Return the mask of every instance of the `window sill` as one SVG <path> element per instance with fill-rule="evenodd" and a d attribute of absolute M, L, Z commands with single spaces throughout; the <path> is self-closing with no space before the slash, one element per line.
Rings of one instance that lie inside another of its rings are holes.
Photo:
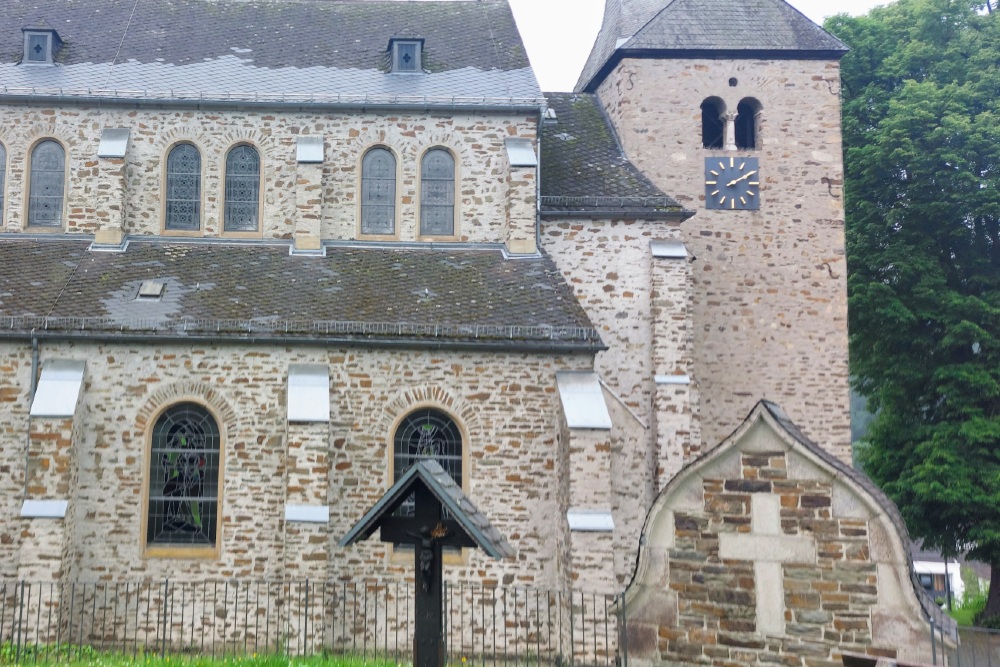
<path fill-rule="evenodd" d="M 143 558 L 172 559 L 203 560 L 209 560 L 218 559 L 220 555 L 220 550 L 218 546 L 188 546 L 156 545 L 146 547 L 143 552 Z"/>

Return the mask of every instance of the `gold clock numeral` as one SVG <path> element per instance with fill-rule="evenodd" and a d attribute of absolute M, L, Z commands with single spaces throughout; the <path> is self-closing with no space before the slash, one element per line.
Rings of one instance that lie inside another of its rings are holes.
<path fill-rule="evenodd" d="M 740 200 L 743 205 L 746 205 L 747 203 L 746 199 L 743 197 L 741 197 Z"/>
<path fill-rule="evenodd" d="M 730 205 L 731 209 L 735 209 L 735 198 L 731 198 L 730 203 Z"/>
<path fill-rule="evenodd" d="M 755 196 L 755 192 L 747 190 L 747 194 L 749 197 L 753 197 Z"/>
<path fill-rule="evenodd" d="M 742 171 L 745 167 L 746 163 L 744 162 L 739 165 L 739 170 L 741 170 Z"/>
<path fill-rule="evenodd" d="M 734 167 L 735 163 L 735 161 L 733 157 L 730 157 L 730 167 Z"/>
<path fill-rule="evenodd" d="M 719 190 L 715 190 L 709 194 L 712 196 L 715 196 L 719 194 Z"/>
<path fill-rule="evenodd" d="M 756 186 L 760 184 L 759 183 L 758 181 L 751 181 L 747 183 L 749 184 L 748 185 Z"/>
<path fill-rule="evenodd" d="M 719 176 L 719 173 L 713 170 L 714 171 L 710 171 L 711 174 L 717 177 Z"/>
<path fill-rule="evenodd" d="M 717 181 L 706 181 L 706 185 L 716 185 L 717 183 Z"/>
<path fill-rule="evenodd" d="M 724 194 L 720 199 L 719 202 L 720 205 L 724 204 L 726 198 Z"/>
<path fill-rule="evenodd" d="M 724 162 L 721 161 L 717 164 L 719 164 L 719 168 L 722 170 L 725 170 L 726 168 Z M 713 173 L 715 173 L 714 171 Z"/>

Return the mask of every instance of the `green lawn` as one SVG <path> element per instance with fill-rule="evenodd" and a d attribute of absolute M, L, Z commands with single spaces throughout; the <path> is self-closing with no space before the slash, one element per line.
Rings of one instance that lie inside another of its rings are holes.
<path fill-rule="evenodd" d="M 161 657 L 157 654 L 146 654 L 128 655 L 100 652 L 88 647 L 65 646 L 55 647 L 46 646 L 21 648 L 20 653 L 11 643 L 0 646 L 0 665 L 36 665 L 56 667 L 164 667 L 395 667 L 395 663 L 378 660 L 364 660 L 356 657 L 330 656 L 291 657 L 283 656 L 235 656 L 223 658 L 178 654 Z"/>

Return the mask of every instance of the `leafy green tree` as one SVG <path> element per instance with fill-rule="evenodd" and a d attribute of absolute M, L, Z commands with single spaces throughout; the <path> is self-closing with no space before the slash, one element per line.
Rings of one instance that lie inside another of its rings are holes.
<path fill-rule="evenodd" d="M 912 535 L 952 556 L 964 552 L 994 566 L 986 615 L 1000 615 L 1000 22 L 976 0 L 900 0 L 861 17 L 833 16 L 825 26 L 853 49 L 842 62 L 851 367 L 857 390 L 866 397 L 874 415 L 863 456 L 864 468 L 900 506 Z"/>

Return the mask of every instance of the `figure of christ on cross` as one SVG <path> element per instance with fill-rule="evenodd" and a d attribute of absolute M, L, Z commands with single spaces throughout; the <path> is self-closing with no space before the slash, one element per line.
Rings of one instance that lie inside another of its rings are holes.
<path fill-rule="evenodd" d="M 412 544 L 414 548 L 415 584 L 415 600 L 414 667 L 443 667 L 445 663 L 445 650 L 443 613 L 442 547 L 476 547 L 476 543 L 463 531 L 453 519 L 443 518 L 441 502 L 424 485 L 417 485 L 414 490 L 415 507 L 413 516 L 397 516 L 384 518 L 381 528 L 381 540 L 385 542 Z"/>

